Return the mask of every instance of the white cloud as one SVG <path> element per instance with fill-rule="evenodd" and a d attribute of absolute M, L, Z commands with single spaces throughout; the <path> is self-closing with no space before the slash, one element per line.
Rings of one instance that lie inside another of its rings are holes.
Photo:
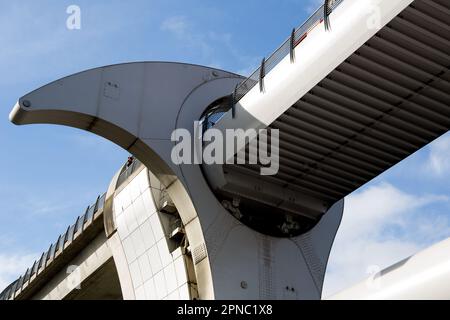
<path fill-rule="evenodd" d="M 214 55 L 213 54 L 214 51 L 208 40 L 207 35 L 199 32 L 195 32 L 193 28 L 186 17 L 182 16 L 176 16 L 165 19 L 161 25 L 161 30 L 169 32 L 176 36 L 178 40 L 183 42 L 186 46 L 200 54 L 203 59 L 212 59 Z"/>
<path fill-rule="evenodd" d="M 167 19 L 163 22 L 161 26 L 162 30 L 167 31 L 169 31 L 179 36 L 181 36 L 185 35 L 188 30 L 188 25 L 187 20 L 185 17 L 179 16 L 174 16 L 176 17 L 171 17 Z"/>
<path fill-rule="evenodd" d="M 16 214 L 21 214 L 23 219 L 41 219 L 45 217 L 50 217 L 55 215 L 60 216 L 64 213 L 77 209 L 79 207 L 78 198 L 74 199 L 63 198 L 64 190 L 59 193 L 55 191 L 52 195 L 48 195 L 45 191 L 41 192 L 40 191 L 24 193 L 23 190 L 28 188 L 19 184 L 20 185 L 12 185 L 7 187 L 11 190 L 2 191 L 7 188 L 4 186 L 0 186 L 0 191 L 4 192 L 4 195 L 10 199 L 10 203 L 6 204 L 7 211 L 13 212 Z"/>
<path fill-rule="evenodd" d="M 68 211 L 72 206 L 70 204 L 64 203 L 58 204 L 54 204 L 50 201 L 37 200 L 28 202 L 27 206 L 26 206 L 30 212 L 30 216 L 32 217 L 37 216 L 50 215 L 59 214 L 62 212 Z"/>
<path fill-rule="evenodd" d="M 351 195 L 346 200 L 346 204 L 344 220 L 340 230 L 341 238 L 349 239 L 372 236 L 377 236 L 386 226 L 395 225 L 401 227 L 407 217 L 410 216 L 412 211 L 426 206 L 435 202 L 448 200 L 447 196 L 435 195 L 415 196 L 404 192 L 387 183 L 381 183 Z"/>
<path fill-rule="evenodd" d="M 106 23 L 101 19 L 93 20 L 85 19 L 81 30 L 73 31 L 67 29 L 66 24 L 67 15 L 65 6 L 44 4 L 32 1 L 15 1 L 3 4 L 0 12 L 0 72 L 3 76 L 0 80 L 0 84 L 25 83 L 32 81 L 42 81 L 42 77 L 49 80 L 56 75 L 60 76 L 62 72 L 74 69 L 78 65 L 92 66 L 93 61 L 104 61 L 103 51 L 109 51 L 102 48 L 96 43 L 124 29 L 121 9 L 114 13 L 110 11 L 117 7 L 106 4 L 97 3 L 89 5 L 89 15 L 107 16 L 115 23 Z M 85 45 L 95 41 L 96 45 Z M 101 57 L 96 60 L 92 57 Z"/>
<path fill-rule="evenodd" d="M 429 210 L 431 205 L 449 201 L 446 196 L 433 195 L 417 196 L 403 192 L 388 183 L 382 183 L 351 195 L 346 200 L 343 220 L 335 242 L 332 251 L 326 277 L 323 296 L 327 297 L 353 285 L 369 276 L 369 270 L 374 266 L 383 269 L 417 252 L 430 244 L 450 236 L 450 222 L 447 215 L 431 217 Z"/>
<path fill-rule="evenodd" d="M 221 69 L 225 68 L 223 61 L 234 61 L 239 66 L 234 72 L 244 75 L 249 75 L 252 71 L 256 70 L 257 65 L 261 58 L 250 56 L 240 51 L 233 42 L 233 38 L 231 34 L 226 32 L 221 33 L 210 30 L 209 31 L 199 30 L 186 16 L 174 16 L 166 19 L 161 23 L 161 30 L 165 31 L 171 34 L 177 39 L 177 43 L 182 45 L 197 56 L 202 64 Z"/>
<path fill-rule="evenodd" d="M 0 292 L 26 272 L 27 268 L 30 268 L 36 259 L 37 255 L 33 254 L 19 255 L 10 255 L 0 254 Z"/>
<path fill-rule="evenodd" d="M 450 173 L 450 135 L 445 135 L 434 142 L 430 146 L 430 151 L 429 158 L 427 162 L 427 168 L 433 175 L 441 176 L 445 174 Z"/>

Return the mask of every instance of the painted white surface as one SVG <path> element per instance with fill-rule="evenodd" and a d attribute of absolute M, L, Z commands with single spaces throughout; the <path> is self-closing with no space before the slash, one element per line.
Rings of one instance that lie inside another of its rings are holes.
<path fill-rule="evenodd" d="M 384 26 L 394 18 L 404 9 L 414 1 L 412 0 L 345 0 L 331 15 L 332 32 L 326 32 L 322 24 L 312 30 L 306 39 L 295 48 L 296 62 L 291 64 L 289 55 L 268 73 L 264 79 L 265 92 L 261 92 L 258 84 L 236 104 L 237 115 L 244 110 L 258 120 L 265 126 L 269 125 L 287 110 L 353 53 L 381 29 L 373 28 L 370 23 L 374 13 L 380 13 L 380 27 Z M 242 126 L 241 122 L 231 118 L 231 110 L 215 127 L 221 130 L 233 128 L 237 125 Z M 244 129 L 249 129 L 254 122 L 248 124 Z"/>
<path fill-rule="evenodd" d="M 112 252 L 104 234 L 100 234 L 87 246 L 64 268 L 55 276 L 51 278 L 49 282 L 32 298 L 35 300 L 62 300 L 69 294 L 76 289 L 87 279 L 91 276 L 106 263 L 112 258 Z"/>
<path fill-rule="evenodd" d="M 450 299 L 450 238 L 427 249 L 404 261 L 372 277 L 361 283 L 330 298 L 332 300 L 432 300 L 446 300 Z"/>
<path fill-rule="evenodd" d="M 172 146 L 169 138 L 172 127 L 191 127 L 194 120 L 199 118 L 205 106 L 229 93 L 240 79 L 223 73 L 224 78 L 208 82 L 212 70 L 188 66 L 167 64 L 139 65 L 144 68 L 147 82 L 151 76 L 150 67 L 161 71 L 154 74 L 155 81 L 163 78 L 176 84 L 179 78 L 190 78 L 178 88 L 177 101 L 167 102 L 163 99 L 173 100 L 172 93 L 165 91 L 157 84 L 148 87 L 142 84 L 142 73 L 132 64 L 96 69 L 60 80 L 33 92 L 20 100 L 29 99 L 33 105 L 30 110 L 14 110 L 12 116 L 15 123 L 55 123 L 84 128 L 92 122 L 92 118 L 101 114 L 102 125 L 94 131 L 124 147 L 129 147 L 130 137 L 124 134 L 117 135 L 110 123 L 121 126 L 124 131 L 142 139 L 152 152 L 143 153 L 139 144 L 129 150 L 144 162 L 151 170 L 155 169 L 159 179 L 167 184 L 169 194 L 179 210 L 192 250 L 204 248 L 205 257 L 198 260 L 195 267 L 199 298 L 204 299 L 237 298 L 234 288 L 244 281 L 253 286 L 238 292 L 242 299 L 280 298 L 275 287 L 293 285 L 299 281 L 306 284 L 300 289 L 311 299 L 321 298 L 315 288 L 311 288 L 314 277 L 319 284 L 324 267 L 320 261 L 326 258 L 342 214 L 342 209 L 326 215 L 320 223 L 328 228 L 316 227 L 308 237 L 295 239 L 297 246 L 289 245 L 289 251 L 312 266 L 319 266 L 303 273 L 287 260 L 276 261 L 276 256 L 271 248 L 275 247 L 276 239 L 265 237 L 237 222 L 221 205 L 211 191 L 198 166 L 171 166 L 170 153 Z M 135 179 L 116 195 L 114 210 L 119 232 L 112 235 L 113 254 L 117 267 L 125 299 L 145 298 L 170 299 L 177 296 L 186 298 L 188 291 L 183 277 L 177 278 L 177 290 L 169 292 L 174 282 L 166 278 L 179 256 L 175 251 L 170 259 L 164 237 L 164 233 L 152 199 L 147 176 Z M 153 113 L 137 118 L 121 118 L 120 112 L 114 107 L 111 113 L 105 112 L 103 100 L 112 99 L 103 92 L 103 85 L 110 80 L 120 84 L 120 88 L 136 85 L 141 89 L 140 93 L 147 98 L 145 107 L 137 97 L 127 98 L 132 93 L 127 88 L 120 92 L 121 110 L 126 113 L 133 107 L 132 114 L 144 107 Z M 282 278 L 278 275 L 278 264 L 287 264 Z M 148 269 L 144 256 L 148 258 L 152 273 L 150 279 L 146 281 Z M 224 270 L 236 270 L 225 277 L 220 273 Z M 139 132 L 141 122 L 145 127 L 146 132 Z M 139 199 L 143 200 L 145 211 L 143 214 Z M 95 91 L 95 97 L 100 96 L 101 103 L 90 94 Z M 234 241 L 233 236 L 247 241 Z M 280 278 L 290 283 L 277 283 Z M 81 94 L 82 90 L 90 91 L 85 95 Z M 132 82 L 129 73 L 135 74 Z M 162 158 L 154 157 L 152 151 Z M 115 68 L 123 72 L 114 73 Z M 244 257 L 243 263 L 238 257 Z M 168 165 L 173 171 L 167 170 Z"/>
<path fill-rule="evenodd" d="M 114 198 L 114 213 L 116 218 L 119 237 L 122 243 L 136 300 L 161 300 L 166 299 L 171 300 L 180 298 L 189 299 L 189 289 L 187 285 L 187 271 L 180 248 L 170 253 L 164 232 L 151 192 L 147 169 L 143 169 L 140 173 L 127 184 Z"/>

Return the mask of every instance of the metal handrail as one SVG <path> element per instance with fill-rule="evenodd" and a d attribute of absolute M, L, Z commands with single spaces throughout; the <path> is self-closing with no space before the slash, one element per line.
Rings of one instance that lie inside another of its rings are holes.
<path fill-rule="evenodd" d="M 294 32 L 284 43 L 265 60 L 265 63 L 256 70 L 246 79 L 242 83 L 238 85 L 234 95 L 236 104 L 239 101 L 260 82 L 261 68 L 262 66 L 264 69 L 264 75 L 266 75 L 272 70 L 286 57 L 292 53 L 292 45 L 297 46 L 306 38 L 308 32 L 316 25 L 323 22 L 326 17 L 325 14 L 325 3 L 316 11 L 300 26 Z M 344 0 L 336 0 L 334 1 L 327 1 L 330 9 L 326 10 L 330 13 L 334 11 Z"/>
<path fill-rule="evenodd" d="M 82 216 L 78 217 L 76 222 L 68 228 L 66 232 L 59 236 L 57 241 L 50 246 L 49 250 L 43 253 L 39 259 L 35 261 L 32 267 L 26 271 L 24 275 L 23 275 L 11 285 L 4 292 L 0 293 L 0 300 L 6 300 L 12 298 L 14 294 L 30 281 L 32 276 L 38 273 L 39 270 L 47 267 L 47 262 L 53 259 L 57 251 L 60 255 L 64 250 L 64 245 L 68 242 L 72 241 L 75 234 L 75 228 L 77 232 L 83 232 L 85 223 L 84 219 L 86 215 L 90 216 L 92 210 L 92 219 L 94 214 L 103 208 L 106 194 L 103 195 L 98 197 L 95 204 L 91 205 L 86 212 Z"/>

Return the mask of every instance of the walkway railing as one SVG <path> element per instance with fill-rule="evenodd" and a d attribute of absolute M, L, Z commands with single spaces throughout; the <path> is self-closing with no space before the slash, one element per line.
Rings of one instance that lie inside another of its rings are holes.
<path fill-rule="evenodd" d="M 240 84 L 237 87 L 234 94 L 234 101 L 235 103 L 239 101 L 251 90 L 259 83 L 263 90 L 263 77 L 276 67 L 283 59 L 289 55 L 293 56 L 293 49 L 299 45 L 303 40 L 307 38 L 308 34 L 313 28 L 322 23 L 323 23 L 326 17 L 325 12 L 325 5 L 322 5 L 308 20 L 299 27 L 293 31 L 291 37 L 284 42 L 269 58 L 263 60 L 263 62 L 260 67 L 251 74 L 250 77 L 245 80 Z M 335 10 L 344 0 L 331 0 L 329 3 L 328 14 Z"/>
<path fill-rule="evenodd" d="M 105 201 L 106 194 L 98 197 L 95 203 L 88 207 L 83 215 L 79 216 L 74 224 L 69 227 L 65 233 L 61 234 L 56 242 L 49 247 L 48 251 L 44 252 L 38 260 L 34 262 L 33 266 L 26 271 L 24 275 L 19 278 L 0 294 L 0 300 L 8 300 L 14 297 L 15 293 L 34 280 L 33 276 L 37 276 L 38 272 L 44 269 L 55 259 L 56 255 L 60 255 L 71 243 L 74 239 L 75 235 L 83 233 L 88 224 L 93 222 L 95 213 L 103 209 Z"/>

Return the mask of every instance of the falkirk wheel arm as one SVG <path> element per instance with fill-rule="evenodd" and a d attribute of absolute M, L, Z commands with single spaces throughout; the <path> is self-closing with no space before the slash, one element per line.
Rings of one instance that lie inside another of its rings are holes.
<path fill-rule="evenodd" d="M 63 125 L 88 131 L 108 139 L 131 153 L 145 165 L 164 185 L 180 214 L 193 257 L 199 299 L 320 299 L 327 261 L 343 212 L 343 200 L 322 210 L 321 218 L 303 232 L 281 236 L 268 233 L 245 220 L 240 221 L 231 208 L 227 207 L 217 191 L 217 184 L 211 175 L 218 170 L 201 164 L 174 164 L 171 157 L 174 144 L 171 138 L 175 129 L 184 129 L 196 136 L 194 122 L 199 121 L 208 109 L 218 101 L 224 101 L 243 79 L 235 74 L 206 67 L 177 63 L 144 62 L 108 66 L 83 72 L 55 81 L 20 98 L 10 115 L 10 120 L 17 125 L 36 124 L 52 124 Z M 253 208 L 252 218 L 257 217 L 262 199 L 256 195 L 248 198 L 249 208 Z M 264 204 L 265 210 L 277 212 L 272 205 Z M 262 223 L 270 225 L 270 217 Z"/>

